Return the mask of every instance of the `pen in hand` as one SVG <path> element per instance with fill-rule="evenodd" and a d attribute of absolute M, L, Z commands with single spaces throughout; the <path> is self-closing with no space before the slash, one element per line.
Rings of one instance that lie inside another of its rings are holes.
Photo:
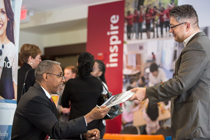
<path fill-rule="evenodd" d="M 97 108 L 101 109 L 100 106 L 96 105 Z"/>
<path fill-rule="evenodd" d="M 100 109 L 101 109 L 101 107 L 97 105 L 95 106 Z M 109 117 L 112 117 L 108 114 L 105 114 Z"/>

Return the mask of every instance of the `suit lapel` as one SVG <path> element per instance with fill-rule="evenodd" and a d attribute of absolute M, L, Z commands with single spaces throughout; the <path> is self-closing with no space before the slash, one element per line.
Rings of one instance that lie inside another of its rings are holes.
<path fill-rule="evenodd" d="M 44 94 L 40 95 L 44 97 L 43 98 L 47 99 L 48 104 L 49 103 L 51 111 L 55 114 L 55 115 L 58 120 L 58 112 L 56 107 L 53 101 L 52 103 L 51 100 L 45 95 L 44 91 L 38 83 L 35 83 L 34 86 L 36 88 L 42 93 Z"/>
<path fill-rule="evenodd" d="M 190 49 L 188 48 L 187 48 L 188 44 L 192 42 L 193 40 L 199 36 L 205 36 L 205 33 L 204 32 L 200 32 L 196 34 L 191 38 L 187 44 L 187 46 L 185 47 L 184 48 L 181 52 L 175 64 L 175 75 L 179 74 L 178 73 L 179 67 L 180 67 L 181 59 L 183 52 L 187 49 Z"/>
<path fill-rule="evenodd" d="M 53 101 L 52 103 L 50 99 L 50 101 L 52 106 L 52 110 L 58 120 L 58 112 L 56 107 Z"/>
<path fill-rule="evenodd" d="M 205 33 L 204 32 L 200 32 L 196 34 L 189 40 L 189 42 L 187 44 L 186 48 L 185 46 L 184 48 L 181 52 L 178 58 L 175 63 L 175 71 L 174 76 L 178 75 L 178 71 L 180 67 L 181 62 L 181 58 L 183 54 L 183 52 L 187 49 L 189 49 L 188 45 L 193 42 L 194 39 L 200 36 L 205 36 Z M 179 96 L 176 96 L 171 99 L 172 103 L 172 106 L 171 111 L 173 112 L 171 112 L 173 115 L 174 105 L 174 100 Z"/>

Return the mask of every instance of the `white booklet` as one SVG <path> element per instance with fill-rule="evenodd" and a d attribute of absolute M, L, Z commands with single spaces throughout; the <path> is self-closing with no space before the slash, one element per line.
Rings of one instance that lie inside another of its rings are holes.
<path fill-rule="evenodd" d="M 131 92 L 130 90 L 119 94 L 117 94 L 112 96 L 105 102 L 100 106 L 102 106 L 106 105 L 106 107 L 112 107 L 113 106 L 121 103 L 124 102 L 134 95 L 134 92 Z"/>

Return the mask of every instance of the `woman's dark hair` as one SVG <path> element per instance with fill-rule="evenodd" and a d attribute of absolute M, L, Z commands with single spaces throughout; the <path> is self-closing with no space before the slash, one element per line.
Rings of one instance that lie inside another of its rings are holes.
<path fill-rule="evenodd" d="M 96 64 L 97 62 L 100 70 L 101 72 L 102 70 L 102 74 L 99 78 L 105 83 L 106 83 L 105 76 L 106 67 L 104 63 L 102 62 L 104 61 L 99 60 L 95 60 Z"/>
<path fill-rule="evenodd" d="M 150 6 L 147 6 L 146 10 L 146 14 L 148 14 L 150 9 Z"/>
<path fill-rule="evenodd" d="M 10 0 L 4 0 L 5 8 L 7 17 L 9 20 L 7 24 L 6 33 L 7 36 L 10 41 L 14 44 L 15 44 L 14 35 L 14 15 L 11 5 Z"/>
<path fill-rule="evenodd" d="M 92 71 L 94 63 L 94 56 L 91 54 L 87 52 L 82 52 L 84 53 L 81 53 L 78 59 L 78 74 L 80 78 L 84 79 L 88 77 Z"/>

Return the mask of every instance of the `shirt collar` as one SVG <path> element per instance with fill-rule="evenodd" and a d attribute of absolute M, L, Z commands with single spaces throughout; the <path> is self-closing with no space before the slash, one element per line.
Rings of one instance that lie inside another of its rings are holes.
<path fill-rule="evenodd" d="M 184 40 L 183 43 L 184 47 L 186 47 L 191 38 L 196 34 L 202 31 L 197 31 L 199 32 L 196 32 Z"/>
<path fill-rule="evenodd" d="M 51 95 L 41 86 L 41 87 L 44 91 L 46 96 L 50 99 L 51 99 Z"/>

